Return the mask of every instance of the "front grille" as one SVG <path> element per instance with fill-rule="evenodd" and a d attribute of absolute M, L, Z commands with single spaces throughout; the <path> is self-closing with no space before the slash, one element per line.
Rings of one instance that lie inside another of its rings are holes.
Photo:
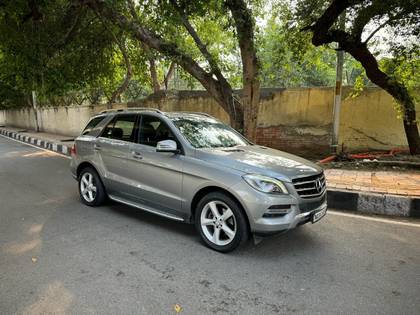
<path fill-rule="evenodd" d="M 321 196 L 325 192 L 326 188 L 326 181 L 323 171 L 322 173 L 315 175 L 304 177 L 296 178 L 292 180 L 295 188 L 298 194 L 302 198 L 315 198 Z"/>

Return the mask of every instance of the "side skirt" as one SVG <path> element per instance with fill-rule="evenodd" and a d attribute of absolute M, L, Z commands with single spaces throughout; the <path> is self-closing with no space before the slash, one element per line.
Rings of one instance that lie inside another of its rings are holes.
<path fill-rule="evenodd" d="M 112 200 L 113 200 L 120 203 L 146 211 L 157 215 L 178 221 L 186 221 L 181 217 L 159 211 L 146 206 L 140 205 L 137 204 L 129 201 L 127 201 L 121 198 L 110 195 L 108 197 Z"/>

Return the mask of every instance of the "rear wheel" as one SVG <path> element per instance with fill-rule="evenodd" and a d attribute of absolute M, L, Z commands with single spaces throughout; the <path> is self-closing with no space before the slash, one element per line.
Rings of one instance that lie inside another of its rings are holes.
<path fill-rule="evenodd" d="M 79 176 L 79 192 L 82 202 L 89 206 L 98 206 L 104 203 L 106 197 L 106 193 L 104 187 L 100 178 L 98 174 L 94 169 L 90 167 L 85 167 L 81 172 Z"/>
<path fill-rule="evenodd" d="M 233 250 L 248 239 L 249 234 L 247 221 L 238 203 L 226 194 L 218 192 L 214 192 L 207 195 L 201 199 L 197 206 L 195 221 L 196 228 L 199 232 L 202 239 L 208 247 L 221 252 L 228 252 Z"/>

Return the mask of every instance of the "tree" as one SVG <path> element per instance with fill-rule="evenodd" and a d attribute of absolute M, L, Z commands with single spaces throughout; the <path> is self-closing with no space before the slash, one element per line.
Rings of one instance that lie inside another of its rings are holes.
<path fill-rule="evenodd" d="M 118 26 L 142 44 L 168 58 L 180 66 L 187 72 L 201 83 L 204 87 L 228 113 L 233 127 L 242 131 L 253 141 L 256 137 L 256 121 L 260 96 L 259 77 L 259 67 L 254 40 L 254 19 L 251 8 L 242 0 L 210 1 L 180 1 L 172 0 L 168 2 L 162 1 L 157 4 L 153 1 L 144 1 L 135 5 L 133 1 L 106 3 L 97 0 L 87 1 L 81 1 L 113 24 Z M 229 23 L 233 24 L 241 56 L 243 73 L 243 90 L 241 102 L 235 101 L 233 90 L 222 70 L 217 54 L 209 50 L 210 43 L 204 42 L 191 21 L 207 15 L 213 18 L 218 17 L 222 20 L 226 20 L 228 11 L 230 15 Z M 185 49 L 188 42 L 175 34 L 179 31 L 179 26 L 183 26 L 184 30 L 192 40 L 204 63 L 200 63 L 191 52 Z M 160 13 L 160 22 L 163 18 L 165 23 L 149 23 L 151 8 Z"/>
<path fill-rule="evenodd" d="M 333 86 L 335 77 L 335 55 L 334 51 L 328 48 L 316 48 L 310 42 L 310 34 L 296 30 L 293 26 L 293 17 L 291 9 L 286 3 L 276 3 L 266 11 L 267 21 L 263 30 L 258 36 L 258 51 L 261 63 L 261 82 L 264 87 L 290 87 L 313 86 Z"/>
<path fill-rule="evenodd" d="M 97 102 L 105 99 L 109 102 L 116 101 L 129 84 L 130 78 L 140 82 L 139 86 L 144 86 L 149 79 L 146 75 L 144 52 L 120 30 L 104 24 L 93 11 L 72 1 L 61 0 L 47 1 L 37 1 L 17 0 L 0 2 L 0 82 L 0 107 L 16 107 L 30 105 L 31 90 L 36 90 L 40 105 L 69 105 L 70 103 Z"/>
<path fill-rule="evenodd" d="M 316 0 L 299 0 L 297 8 L 297 15 L 308 24 L 302 29 L 312 31 L 312 43 L 316 46 L 327 45 L 334 42 L 338 43 L 339 47 L 359 61 L 365 70 L 367 76 L 372 82 L 386 91 L 401 105 L 403 114 L 403 124 L 411 154 L 420 154 L 420 139 L 416 116 L 415 102 L 404 83 L 391 73 L 380 68 L 377 58 L 368 45 L 370 40 L 383 28 L 387 27 L 397 34 L 395 42 L 391 42 L 389 49 L 399 53 L 403 51 L 413 49 L 417 44 L 407 39 L 411 35 L 418 36 L 420 32 L 420 7 L 417 0 L 333 0 L 326 4 L 322 1 Z M 346 11 L 351 18 L 346 23 L 346 30 L 338 29 L 337 21 L 341 14 Z"/>

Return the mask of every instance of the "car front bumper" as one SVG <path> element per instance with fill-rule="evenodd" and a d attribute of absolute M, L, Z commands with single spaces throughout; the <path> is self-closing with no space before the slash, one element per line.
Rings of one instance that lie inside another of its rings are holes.
<path fill-rule="evenodd" d="M 314 214 L 321 211 L 327 210 L 326 190 L 321 196 L 316 198 L 306 199 L 301 198 L 297 195 L 290 194 L 284 195 L 276 195 L 261 193 L 257 191 L 245 183 L 240 183 L 233 188 L 246 212 L 249 220 L 251 230 L 254 234 L 263 235 L 275 234 L 283 231 L 292 229 L 299 225 L 311 222 Z M 289 206 L 287 213 L 278 216 L 270 217 L 266 216 L 271 206 Z"/>

